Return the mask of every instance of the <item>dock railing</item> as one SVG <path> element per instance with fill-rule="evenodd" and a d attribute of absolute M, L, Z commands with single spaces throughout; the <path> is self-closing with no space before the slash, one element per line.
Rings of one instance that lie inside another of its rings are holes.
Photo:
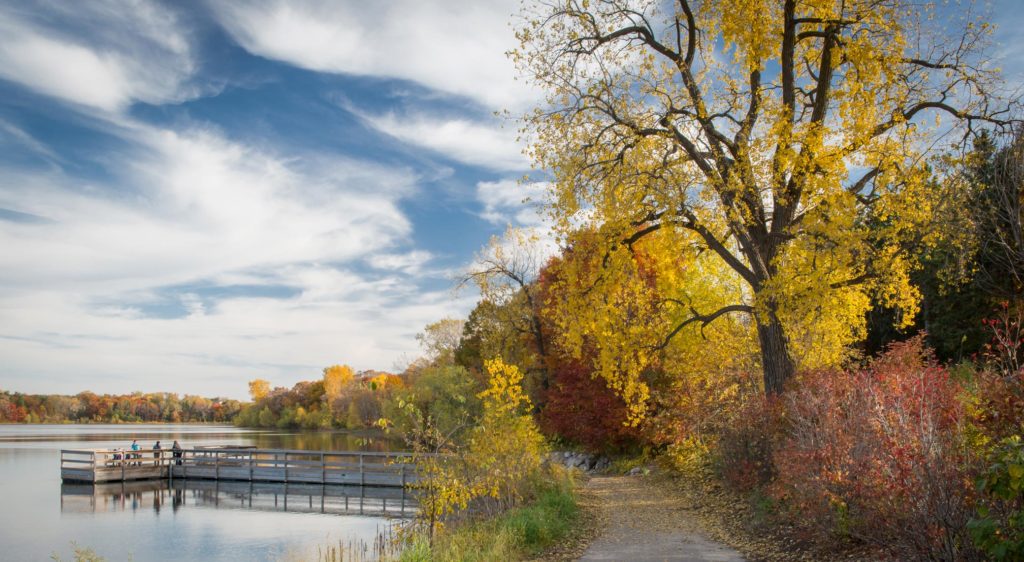
<path fill-rule="evenodd" d="M 145 449 L 137 451 L 108 449 L 92 450 L 61 450 L 61 471 L 63 480 L 98 482 L 155 478 L 194 478 L 291 483 L 344 484 L 370 486 L 404 486 L 416 478 L 407 453 L 328 451 L 218 447 L 196 447 L 185 449 Z"/>

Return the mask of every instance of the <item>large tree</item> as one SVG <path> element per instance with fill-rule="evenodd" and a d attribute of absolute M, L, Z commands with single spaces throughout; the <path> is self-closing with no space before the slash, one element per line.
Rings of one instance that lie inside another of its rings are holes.
<path fill-rule="evenodd" d="M 930 210 L 927 158 L 943 133 L 971 131 L 981 122 L 1001 122 L 1007 106 L 995 106 L 996 73 L 985 68 L 981 54 L 989 27 L 960 18 L 942 18 L 930 4 L 888 0 L 677 0 L 551 0 L 528 4 L 518 31 L 522 47 L 512 55 L 523 72 L 547 91 L 547 104 L 526 117 L 536 164 L 553 175 L 554 213 L 566 233 L 587 221 L 597 226 L 608 242 L 606 266 L 651 233 L 670 231 L 676 267 L 684 271 L 709 251 L 746 285 L 738 302 L 703 310 L 684 290 L 662 303 L 674 326 L 661 336 L 670 338 L 684 328 L 703 326 L 727 314 L 749 314 L 756 328 L 766 392 L 778 392 L 795 370 L 793 332 L 811 322 L 847 334 L 836 341 L 864 334 L 864 313 L 874 298 L 913 317 L 918 294 L 907 279 L 911 261 L 901 253 L 899 239 L 923 222 Z M 600 338 L 618 336 L 590 314 L 601 306 L 582 306 L 578 326 Z M 599 276 L 580 293 L 581 304 L 598 294 Z M 957 27 L 945 19 L 969 22 Z"/>

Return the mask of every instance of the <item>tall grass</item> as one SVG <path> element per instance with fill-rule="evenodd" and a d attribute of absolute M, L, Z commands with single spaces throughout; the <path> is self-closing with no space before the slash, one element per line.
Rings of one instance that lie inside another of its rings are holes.
<path fill-rule="evenodd" d="M 399 562 L 453 562 L 457 561 L 476 562 L 499 560 L 507 561 L 524 559 L 536 554 L 553 545 L 569 533 L 578 517 L 579 509 L 576 501 L 574 484 L 568 472 L 561 471 L 535 483 L 534 501 L 527 505 L 512 509 L 492 519 L 468 522 L 437 535 L 432 548 L 423 534 L 412 537 L 399 557 Z"/>

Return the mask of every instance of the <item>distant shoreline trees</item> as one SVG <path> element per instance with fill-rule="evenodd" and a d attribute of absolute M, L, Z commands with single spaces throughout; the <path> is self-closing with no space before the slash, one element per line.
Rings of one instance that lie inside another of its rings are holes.
<path fill-rule="evenodd" d="M 242 403 L 238 400 L 166 393 L 96 394 L 87 390 L 75 395 L 33 394 L 5 391 L 0 391 L 0 423 L 128 423 L 151 422 L 184 423 L 230 423 L 241 409 Z"/>

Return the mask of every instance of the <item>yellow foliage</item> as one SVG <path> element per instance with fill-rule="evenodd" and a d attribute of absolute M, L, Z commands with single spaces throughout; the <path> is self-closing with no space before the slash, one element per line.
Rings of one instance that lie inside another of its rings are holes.
<path fill-rule="evenodd" d="M 658 369 L 677 379 L 736 369 L 754 369 L 750 359 L 756 344 L 750 323 L 739 317 L 727 315 L 710 324 L 691 323 L 667 341 L 667 335 L 696 311 L 712 311 L 745 298 L 741 283 L 721 261 L 695 248 L 693 239 L 685 232 L 662 230 L 645 237 L 629 248 L 620 246 L 609 248 L 603 245 L 607 237 L 598 232 L 576 232 L 570 238 L 569 251 L 548 267 L 553 286 L 546 305 L 557 326 L 557 344 L 579 360 L 589 350 L 596 350 L 595 369 L 611 389 L 622 396 L 630 410 L 632 424 L 640 423 L 646 415 L 651 393 L 644 375 L 649 369 Z"/>
<path fill-rule="evenodd" d="M 506 365 L 500 358 L 484 362 L 489 378 L 489 387 L 478 395 L 483 401 L 484 414 L 480 422 L 474 429 L 469 440 L 468 457 L 479 478 L 476 484 L 476 493 L 496 499 L 503 507 L 509 507 L 520 499 L 520 489 L 524 481 L 539 468 L 545 449 L 545 442 L 530 412 L 530 401 L 522 387 L 523 375 L 515 365 Z"/>
<path fill-rule="evenodd" d="M 490 386 L 478 395 L 483 401 L 483 415 L 471 429 L 466 444 L 446 443 L 428 454 L 417 453 L 414 458 L 420 481 L 412 487 L 419 492 L 420 517 L 430 524 L 430 534 L 446 517 L 465 509 L 475 498 L 491 498 L 504 510 L 521 499 L 520 491 L 525 481 L 540 468 L 542 457 L 546 450 L 545 441 L 529 412 L 530 402 L 521 385 L 523 376 L 516 366 L 506 364 L 498 358 L 484 362 Z"/>
<path fill-rule="evenodd" d="M 967 25 L 955 37 L 932 23 L 932 9 L 894 0 L 852 0 L 668 2 L 625 0 L 582 4 L 577 0 L 557 0 L 528 6 L 518 34 L 522 47 L 512 55 L 519 68 L 548 93 L 546 105 L 525 117 L 535 165 L 552 174 L 549 213 L 570 253 L 583 228 L 597 249 L 588 259 L 565 260 L 558 290 L 562 344 L 578 358 L 586 345 L 595 346 L 599 373 L 629 403 L 635 418 L 641 418 L 650 391 L 641 374 L 659 362 L 666 336 L 690 318 L 692 322 L 674 337 L 693 338 L 714 318 L 756 330 L 766 389 L 775 392 L 796 369 L 838 365 L 848 358 L 849 346 L 865 334 L 865 314 L 874 301 L 899 310 L 904 326 L 916 315 L 919 294 L 909 281 L 914 262 L 905 254 L 908 241 L 928 244 L 936 236 L 924 230 L 934 207 L 928 160 L 941 129 L 924 117 L 987 118 L 996 110 L 986 93 L 997 76 L 974 61 L 989 29 Z"/>
<path fill-rule="evenodd" d="M 324 392 L 330 401 L 341 396 L 343 389 L 353 381 L 355 374 L 351 367 L 344 365 L 335 365 L 324 368 L 323 373 Z"/>
<path fill-rule="evenodd" d="M 269 382 L 263 379 L 256 379 L 249 382 L 249 392 L 253 402 L 258 402 L 270 393 L 270 386 Z"/>
<path fill-rule="evenodd" d="M 688 435 L 680 441 L 672 444 L 667 448 L 666 457 L 674 469 L 681 473 L 691 475 L 701 475 L 709 468 L 711 460 L 711 448 L 707 442 L 698 435 Z"/>

